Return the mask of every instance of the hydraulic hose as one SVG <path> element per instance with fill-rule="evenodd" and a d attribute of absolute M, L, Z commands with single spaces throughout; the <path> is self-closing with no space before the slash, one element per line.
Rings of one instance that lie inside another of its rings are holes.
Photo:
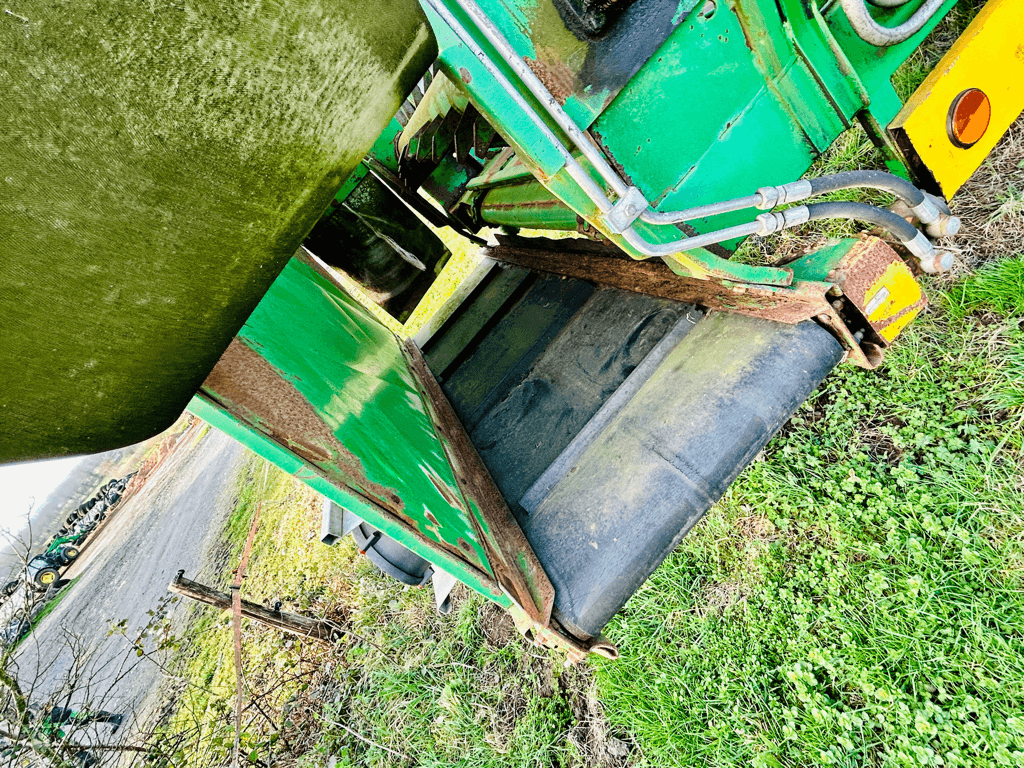
<path fill-rule="evenodd" d="M 905 41 L 921 30 L 945 0 L 926 0 L 906 22 L 895 27 L 887 27 L 880 24 L 872 17 L 864 0 L 840 0 L 841 5 L 854 31 L 866 42 L 878 47 L 887 47 Z"/>
<path fill-rule="evenodd" d="M 869 170 L 862 170 L 837 173 L 809 180 L 811 187 L 811 197 L 843 189 L 858 188 L 869 188 L 878 189 L 898 196 L 912 208 L 920 205 L 925 199 L 923 192 L 907 180 L 886 172 Z"/>
<path fill-rule="evenodd" d="M 923 271 L 930 273 L 944 272 L 952 268 L 954 261 L 953 255 L 948 251 L 936 250 L 928 238 L 900 215 L 874 206 L 852 202 L 825 202 L 806 205 L 808 221 L 827 219 L 843 218 L 874 223 L 897 237 L 908 250 L 917 260 Z"/>
<path fill-rule="evenodd" d="M 827 219 L 849 219 L 873 223 L 889 232 L 909 247 L 912 242 L 922 239 L 927 240 L 919 230 L 900 216 L 884 209 L 862 203 L 850 202 L 824 202 L 808 204 L 808 221 Z"/>

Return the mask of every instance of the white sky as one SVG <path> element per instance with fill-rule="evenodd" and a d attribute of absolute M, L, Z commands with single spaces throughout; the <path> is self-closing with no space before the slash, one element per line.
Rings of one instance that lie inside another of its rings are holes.
<path fill-rule="evenodd" d="M 63 481 L 83 457 L 67 458 L 0 466 L 0 529 L 16 532 L 24 527 L 30 507 L 34 511 L 45 502 L 50 493 Z"/>

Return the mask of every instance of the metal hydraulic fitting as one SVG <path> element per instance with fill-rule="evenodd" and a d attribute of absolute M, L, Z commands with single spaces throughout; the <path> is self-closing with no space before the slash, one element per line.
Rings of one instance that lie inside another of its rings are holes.
<path fill-rule="evenodd" d="M 809 180 L 799 180 L 778 186 L 768 186 L 759 188 L 756 193 L 760 200 L 755 207 L 762 210 L 770 210 L 776 206 L 798 201 L 805 199 L 811 195 L 812 188 Z"/>

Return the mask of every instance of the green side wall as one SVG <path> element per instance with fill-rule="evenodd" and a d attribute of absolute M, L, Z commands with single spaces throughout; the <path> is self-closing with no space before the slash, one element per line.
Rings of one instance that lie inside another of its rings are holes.
<path fill-rule="evenodd" d="M 106 0 L 42 3 L 15 0 L 0 18 L 0 80 L 4 93 L 0 119 L 0 340 L 0 462 L 102 451 L 141 440 L 165 428 L 180 414 L 240 326 L 435 55 L 437 47 L 414 0 L 355 1 L 291 0 L 284 2 L 190 0 L 129 3 Z"/>

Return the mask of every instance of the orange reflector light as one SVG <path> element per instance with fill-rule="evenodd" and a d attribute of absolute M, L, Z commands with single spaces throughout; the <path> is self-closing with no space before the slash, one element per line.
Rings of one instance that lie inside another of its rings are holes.
<path fill-rule="evenodd" d="M 976 88 L 972 88 L 963 91 L 954 99 L 948 114 L 947 131 L 951 141 L 955 146 L 965 149 L 971 147 L 981 139 L 988 128 L 992 112 L 990 100 L 984 92 Z"/>

